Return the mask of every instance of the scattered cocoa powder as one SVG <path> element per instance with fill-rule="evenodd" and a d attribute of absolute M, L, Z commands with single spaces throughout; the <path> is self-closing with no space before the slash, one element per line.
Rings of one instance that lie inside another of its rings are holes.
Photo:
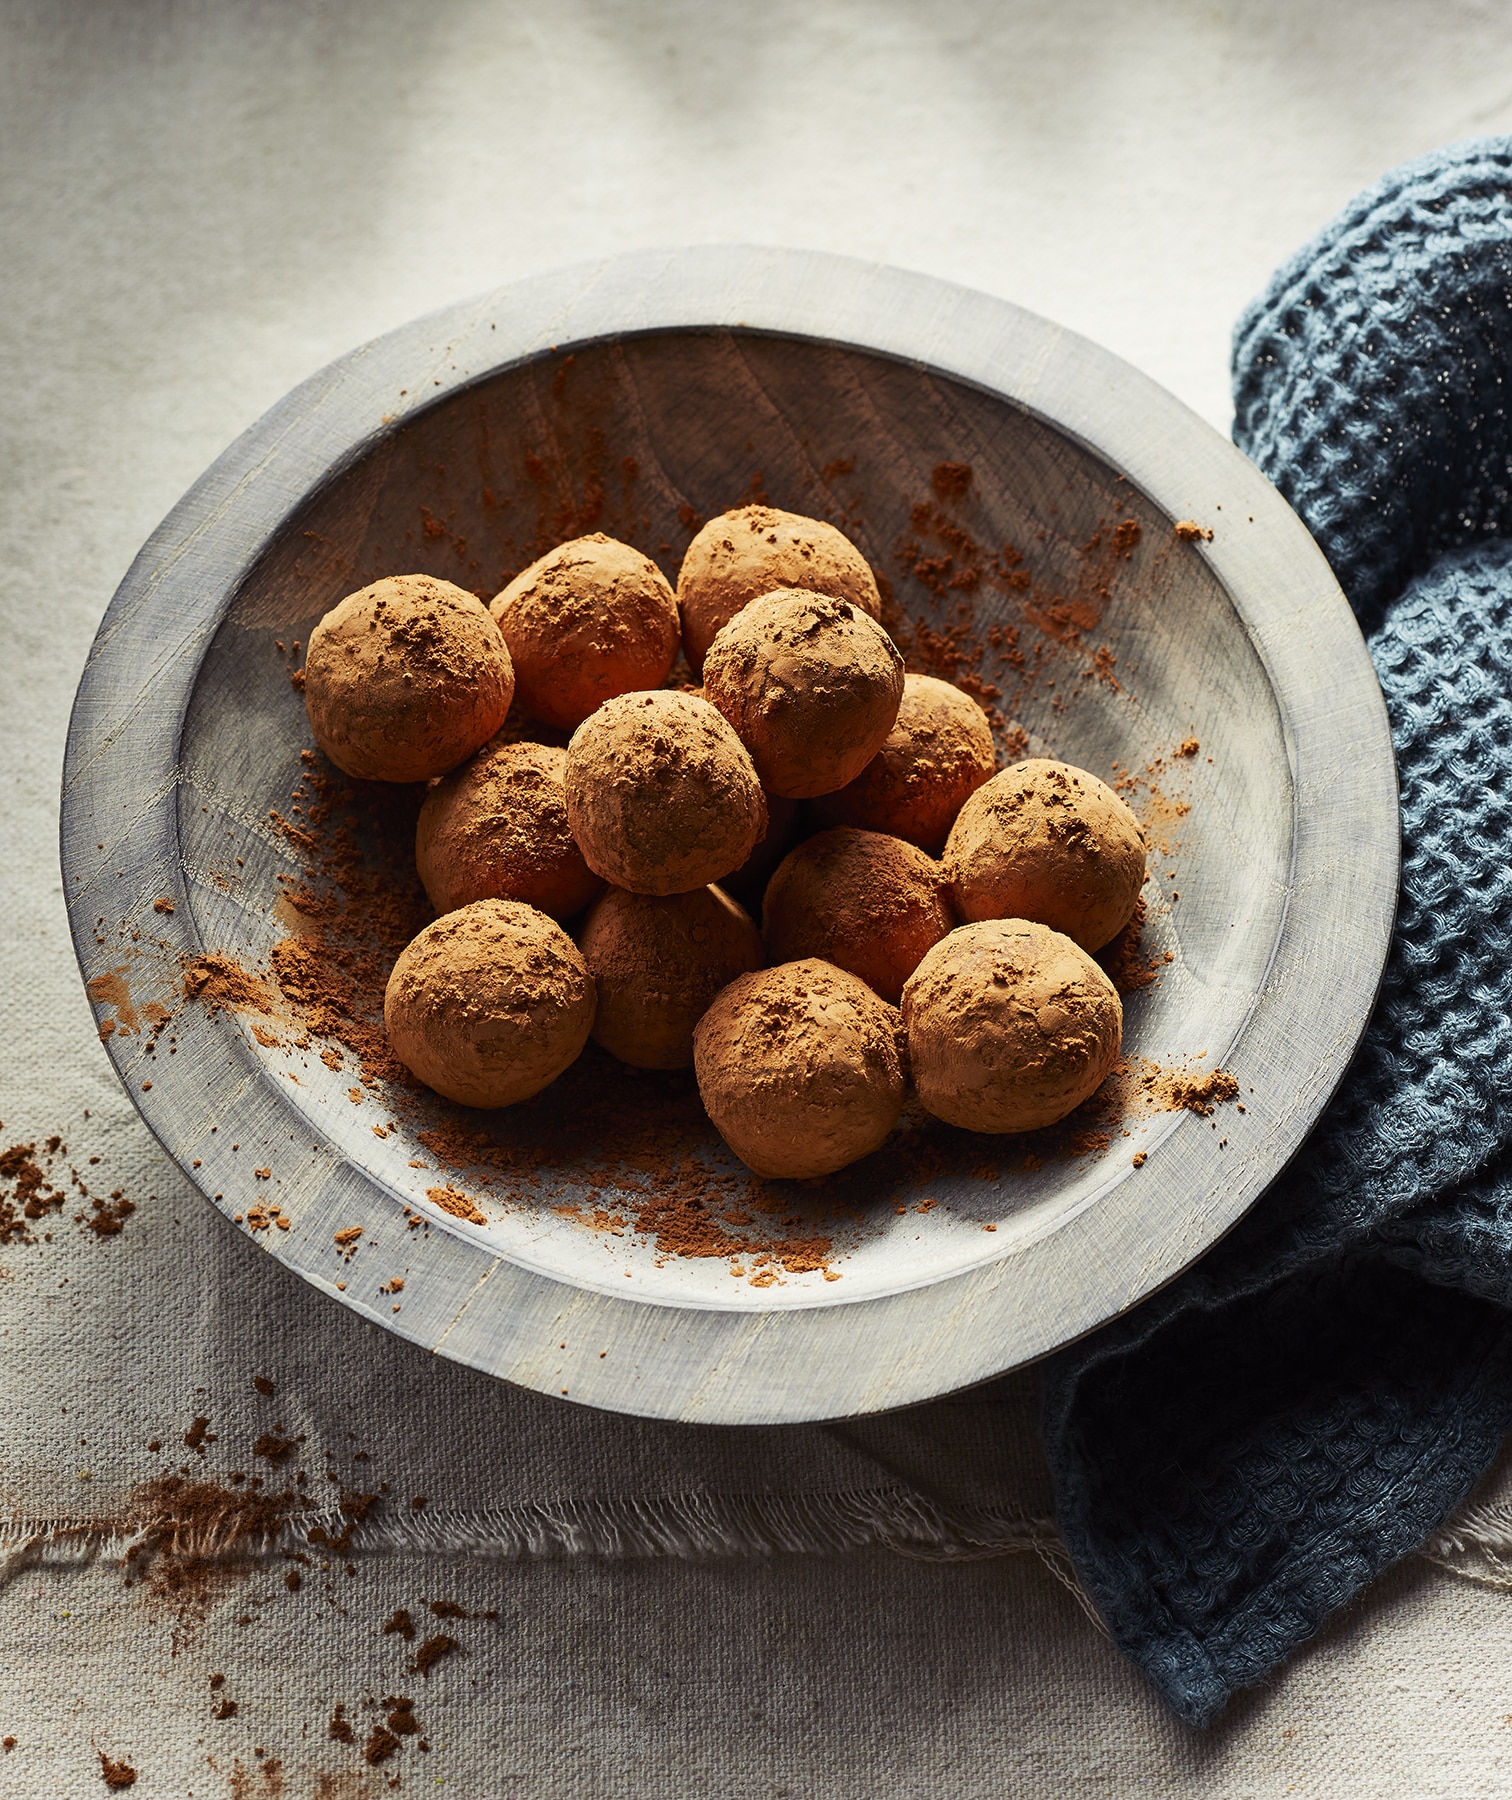
<path fill-rule="evenodd" d="M 401 1738 L 383 1726 L 374 1726 L 364 1750 L 365 1760 L 371 1765 L 378 1766 L 400 1748 Z"/>
<path fill-rule="evenodd" d="M 427 1188 L 427 1198 L 445 1212 L 454 1217 L 475 1223 L 488 1224 L 488 1218 L 468 1196 L 451 1186 Z"/>
<path fill-rule="evenodd" d="M 101 1767 L 102 1777 L 107 1788 L 113 1791 L 121 1790 L 131 1787 L 137 1781 L 137 1770 L 123 1760 L 112 1760 L 102 1751 L 97 1751 Z"/>
<path fill-rule="evenodd" d="M 445 1634 L 439 1634 L 423 1641 L 416 1652 L 414 1661 L 410 1666 L 411 1673 L 419 1673 L 428 1680 L 431 1668 L 440 1660 L 458 1647 L 457 1640 Z"/>
<path fill-rule="evenodd" d="M 226 1588 L 245 1579 L 287 1526 L 298 1499 L 293 1492 L 268 1495 L 170 1475 L 148 1481 L 135 1490 L 125 1516 L 115 1527 L 132 1537 L 125 1557 L 130 1579 L 142 1583 L 150 1599 L 169 1607 L 176 1614 L 175 1646 L 203 1619 L 210 1603 Z"/>
<path fill-rule="evenodd" d="M 424 790 L 353 781 L 306 751 L 304 768 L 292 794 L 304 805 L 309 831 L 285 827 L 285 836 L 308 857 L 299 879 L 283 877 L 278 911 L 292 932 L 273 946 L 270 958 L 272 976 L 309 1033 L 340 1043 L 355 1058 L 364 1086 L 381 1080 L 413 1092 L 415 1080 L 392 1053 L 383 1026 L 383 997 L 388 975 L 400 952 L 433 916 L 413 861 L 415 825 Z"/>
<path fill-rule="evenodd" d="M 1175 959 L 1172 952 L 1147 951 L 1143 943 L 1143 931 L 1146 920 L 1146 902 L 1142 893 L 1129 923 L 1096 957 L 1122 996 L 1146 989 L 1158 981 L 1161 970 Z"/>
<path fill-rule="evenodd" d="M 117 1235 L 122 1231 L 125 1220 L 136 1211 L 135 1203 L 125 1197 L 121 1190 L 113 1190 L 109 1197 L 91 1196 L 91 1212 L 74 1214 L 75 1222 L 83 1225 L 101 1239 Z"/>
<path fill-rule="evenodd" d="M 116 1014 L 115 1021 L 107 1021 L 112 1030 L 127 1036 L 139 1029 L 140 1019 L 131 999 L 126 966 L 121 966 L 86 982 L 86 991 L 93 1002 L 114 1007 Z M 102 1025 L 101 1036 L 109 1035 Z"/>
<path fill-rule="evenodd" d="M 1204 1117 L 1211 1115 L 1217 1105 L 1236 1100 L 1240 1091 L 1237 1079 L 1227 1070 L 1194 1071 L 1182 1069 L 1162 1069 L 1152 1073 L 1150 1092 L 1169 1110 L 1185 1109 Z"/>
<path fill-rule="evenodd" d="M 35 1141 L 12 1144 L 0 1154 L 0 1181 L 11 1184 L 10 1193 L 0 1193 L 0 1244 L 35 1242 L 29 1222 L 36 1221 L 62 1206 L 67 1194 L 51 1181 L 49 1174 L 38 1160 L 38 1148 Z M 52 1158 L 67 1148 L 55 1137 L 48 1143 L 59 1147 L 50 1154 L 43 1152 L 50 1170 Z"/>
<path fill-rule="evenodd" d="M 1114 765 L 1110 786 L 1124 799 L 1139 820 L 1152 856 L 1172 857 L 1182 848 L 1182 824 L 1191 812 L 1191 799 L 1179 791 L 1182 784 L 1190 782 L 1189 764 L 1201 747 L 1196 738 L 1190 736 L 1170 751 L 1154 752 L 1139 771 Z"/>
<path fill-rule="evenodd" d="M 182 978 L 183 992 L 187 999 L 200 1002 L 212 1017 L 222 1011 L 268 1014 L 273 1010 L 272 999 L 264 983 L 228 954 L 196 956 L 185 963 Z"/>

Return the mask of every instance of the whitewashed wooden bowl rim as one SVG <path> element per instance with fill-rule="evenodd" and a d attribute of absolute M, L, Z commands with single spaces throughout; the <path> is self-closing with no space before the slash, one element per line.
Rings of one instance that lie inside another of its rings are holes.
<path fill-rule="evenodd" d="M 1170 1141 L 1193 1147 L 1114 1187 L 1055 1231 L 982 1268 L 892 1294 L 847 1302 L 840 1282 L 811 1307 L 708 1310 L 585 1291 L 499 1257 L 479 1231 L 433 1229 L 423 1302 L 398 1312 L 335 1287 L 324 1231 L 267 1231 L 256 1241 L 315 1286 L 379 1325 L 500 1377 L 588 1404 L 649 1416 L 718 1423 L 770 1423 L 852 1415 L 904 1405 L 972 1384 L 1044 1355 L 1133 1305 L 1207 1250 L 1252 1204 L 1289 1160 L 1336 1086 L 1372 1009 L 1390 938 L 1400 868 L 1395 771 L 1384 704 L 1359 632 L 1321 553 L 1279 494 L 1234 447 L 1153 382 L 1108 352 L 1012 304 L 922 275 L 806 251 L 717 247 L 634 253 L 521 281 L 404 326 L 338 360 L 293 391 L 231 446 L 176 506 L 133 563 L 103 619 L 78 690 L 66 752 L 61 830 L 63 872 L 75 943 L 85 977 L 101 972 L 94 918 L 134 910 L 185 956 L 204 953 L 189 912 L 151 913 L 180 873 L 175 796 L 182 724 L 202 656 L 238 589 L 268 544 L 312 494 L 421 410 L 548 351 L 647 333 L 718 328 L 817 340 L 905 361 L 969 384 L 1047 420 L 1122 474 L 1172 521 L 1217 504 L 1245 530 L 1223 530 L 1203 551 L 1249 634 L 1279 704 L 1294 783 L 1292 882 L 1269 976 L 1231 1054 L 1249 1105 L 1223 1158 L 1195 1131 Z M 264 1108 L 288 1107 L 232 1020 L 222 1020 L 223 1069 L 143 1061 L 141 1037 L 112 1037 L 106 1046 L 136 1107 L 186 1174 L 229 1219 L 262 1199 L 250 1158 L 226 1154 L 238 1097 L 255 1084 Z M 303 1197 L 318 1218 L 399 1224 L 400 1196 L 335 1153 L 312 1164 Z"/>

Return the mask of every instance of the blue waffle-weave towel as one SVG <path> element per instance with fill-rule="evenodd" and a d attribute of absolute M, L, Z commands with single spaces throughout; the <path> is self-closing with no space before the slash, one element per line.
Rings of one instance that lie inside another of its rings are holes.
<path fill-rule="evenodd" d="M 1364 629 L 1390 713 L 1402 794 L 1403 872 L 1397 924 L 1379 1004 L 1341 1088 L 1300 1155 L 1230 1237 L 1186 1276 L 1127 1317 L 1058 1357 L 1046 1373 L 1044 1427 L 1061 1528 L 1084 1583 L 1117 1641 L 1185 1720 L 1210 1722 L 1235 1689 L 1262 1679 L 1361 1587 L 1432 1533 L 1490 1464 L 1512 1420 L 1512 139 L 1457 145 L 1404 166 L 1362 195 L 1282 269 L 1237 325 L 1234 351 L 1235 439 L 1287 496 L 1322 545 Z"/>

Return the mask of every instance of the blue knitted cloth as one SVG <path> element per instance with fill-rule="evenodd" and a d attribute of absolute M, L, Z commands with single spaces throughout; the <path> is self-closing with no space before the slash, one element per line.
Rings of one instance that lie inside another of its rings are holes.
<path fill-rule="evenodd" d="M 1048 1366 L 1043 1420 L 1061 1527 L 1082 1578 L 1117 1641 L 1186 1721 L 1208 1723 L 1235 1689 L 1261 1679 L 1386 1565 L 1414 1549 L 1465 1496 L 1512 1426 L 1512 416 L 1512 139 L 1459 145 L 1403 166 L 1358 199 L 1282 270 L 1239 322 L 1234 343 L 1235 439 L 1283 491 L 1319 540 L 1363 625 L 1390 714 L 1401 782 L 1404 862 L 1398 920 L 1378 1008 L 1341 1088 L 1299 1156 L 1232 1235 L 1180 1281 Z"/>

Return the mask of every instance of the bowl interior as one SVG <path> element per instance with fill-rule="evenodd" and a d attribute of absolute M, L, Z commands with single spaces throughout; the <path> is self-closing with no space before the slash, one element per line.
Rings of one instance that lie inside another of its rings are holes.
<path fill-rule="evenodd" d="M 1013 403 L 917 365 L 841 345 L 735 330 L 679 330 L 616 338 L 541 357 L 438 400 L 341 469 L 292 520 L 245 581 L 209 646 L 184 723 L 178 808 L 187 890 L 202 939 L 256 969 L 276 965 L 291 939 L 325 960 L 325 981 L 373 1037 L 385 960 L 427 916 L 409 858 L 417 793 L 356 788 L 300 760 L 313 741 L 290 672 L 313 623 L 343 595 L 385 574 L 425 570 L 487 596 L 553 542 L 598 529 L 645 549 L 675 582 L 680 554 L 703 519 L 753 499 L 837 522 L 876 568 L 908 667 L 961 681 L 991 707 L 1002 759 L 1052 754 L 1122 784 L 1152 843 L 1140 964 L 1148 982 L 1125 996 L 1125 1051 L 1156 1065 L 1222 1062 L 1244 1028 L 1279 937 L 1292 852 L 1292 785 L 1281 717 L 1265 670 L 1221 583 L 1169 518 L 1089 449 Z M 438 1228 L 478 1234 L 516 1263 L 583 1287 L 685 1306 L 745 1309 L 826 1305 L 901 1291 L 1002 1257 L 1136 1176 L 1130 1158 L 1173 1131 L 1214 1129 L 1192 1114 L 1098 1111 L 1044 1141 L 973 1136 L 912 1116 L 885 1150 L 825 1184 L 756 1184 L 724 1153 L 687 1076 L 640 1076 L 595 1051 L 529 1105 L 468 1117 L 392 1082 L 379 1048 L 368 1058 L 301 1033 L 297 1019 L 245 1015 L 248 1043 L 307 1119 L 314 1140 L 339 1149 Z M 382 928 L 367 952 L 313 929 L 304 896 L 334 870 L 363 891 Z M 488 1227 L 448 1217 L 426 1196 L 440 1184 L 467 1195 Z M 810 1251 L 754 1260 L 739 1247 L 778 1230 Z M 307 834 L 329 846 L 352 819 L 340 866 L 312 855 Z"/>

